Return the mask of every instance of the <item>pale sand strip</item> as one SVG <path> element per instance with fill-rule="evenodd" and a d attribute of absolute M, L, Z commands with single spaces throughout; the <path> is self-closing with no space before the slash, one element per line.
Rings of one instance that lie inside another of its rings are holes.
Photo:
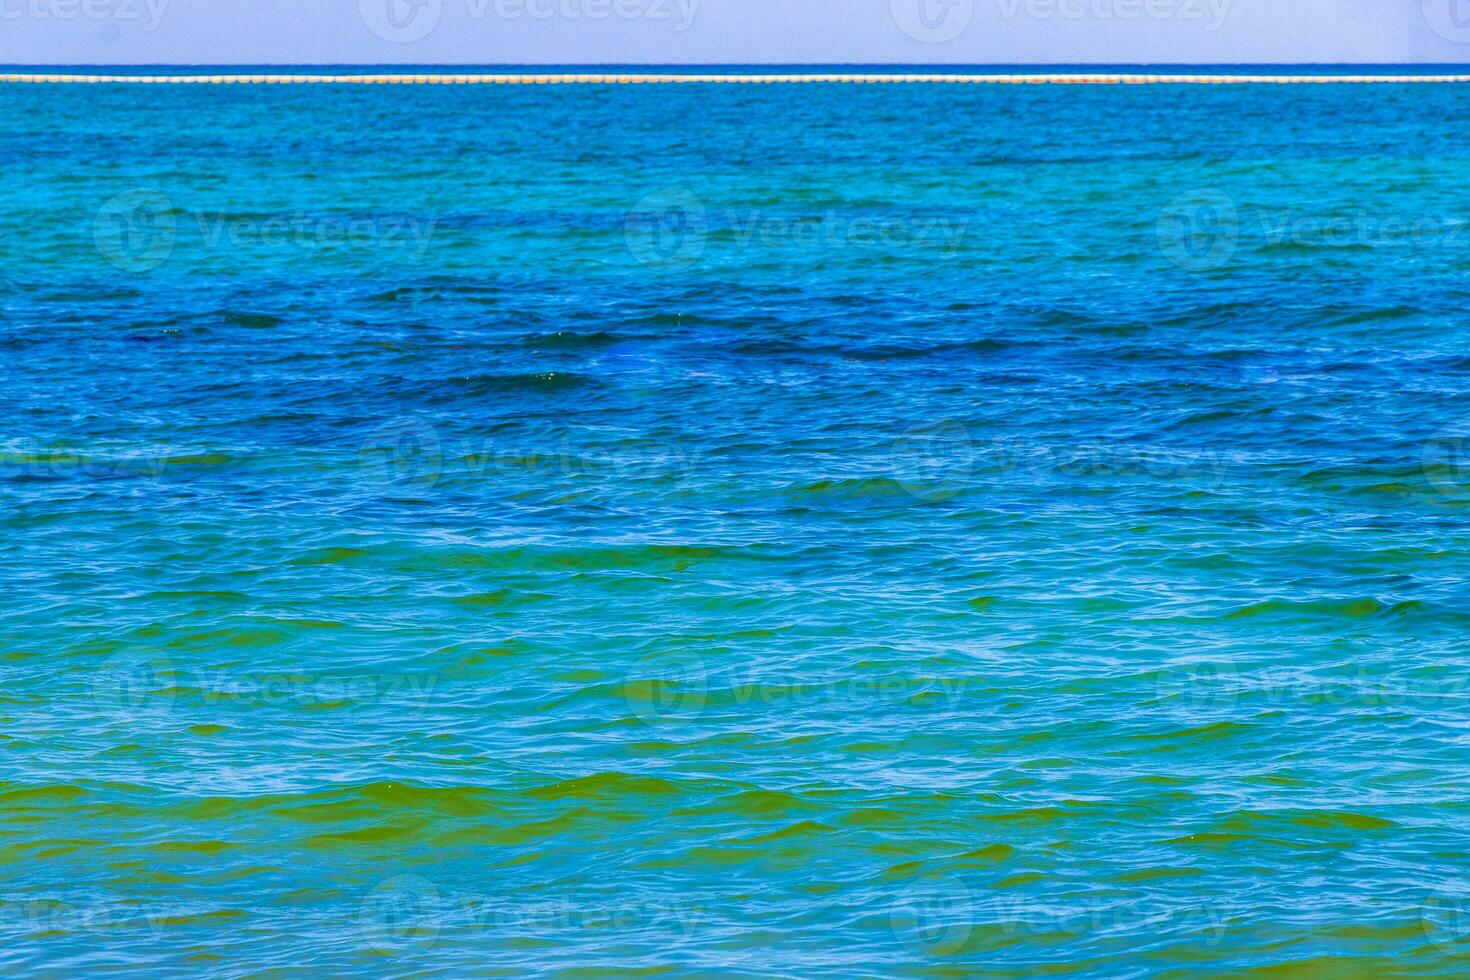
<path fill-rule="evenodd" d="M 1219 84 L 1468 83 L 1470 75 L 1317 75 L 1147 74 L 1089 73 L 1053 74 L 879 74 L 867 73 L 789 74 L 648 74 L 592 73 L 536 73 L 286 74 L 108 75 L 76 73 L 0 73 L 0 82 L 27 83 L 228 84 L 651 84 L 696 83 L 748 84 L 833 83 L 866 84 L 879 83 L 1026 84 Z"/>

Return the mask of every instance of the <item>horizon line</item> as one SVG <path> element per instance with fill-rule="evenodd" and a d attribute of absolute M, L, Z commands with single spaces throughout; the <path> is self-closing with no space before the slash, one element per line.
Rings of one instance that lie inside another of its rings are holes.
<path fill-rule="evenodd" d="M 963 62 L 941 63 L 911 62 L 541 62 L 360 62 L 0 62 L 0 73 L 72 73 L 106 69 L 128 72 L 150 69 L 187 72 L 214 69 L 218 73 L 241 73 L 274 68 L 281 73 L 310 73 L 316 69 L 414 73 L 437 72 L 519 72 L 523 73 L 624 72 L 698 72 L 720 69 L 741 69 L 748 73 L 789 72 L 796 69 L 865 72 L 899 68 L 917 73 L 953 73 L 1033 71 L 1054 73 L 1148 71 L 1164 69 L 1193 69 L 1226 73 L 1253 68 L 1282 70 L 1355 69 L 1363 73 L 1379 70 L 1402 69 L 1404 73 L 1426 73 L 1430 69 L 1452 69 L 1470 73 L 1470 62 L 1382 62 L 1378 61 L 1314 62 L 1195 62 L 1189 61 L 1115 62 Z"/>
<path fill-rule="evenodd" d="M 850 72 L 782 73 L 590 72 L 391 72 L 329 74 L 303 73 L 102 74 L 69 72 L 0 72 L 0 82 L 16 84 L 527 84 L 862 84 L 870 83 L 991 84 L 1375 84 L 1470 83 L 1470 74 L 1269 74 L 1109 72 L 910 72 L 906 73 Z"/>

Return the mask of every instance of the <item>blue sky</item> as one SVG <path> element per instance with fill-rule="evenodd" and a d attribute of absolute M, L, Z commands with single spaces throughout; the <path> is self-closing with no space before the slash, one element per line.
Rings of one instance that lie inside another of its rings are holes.
<path fill-rule="evenodd" d="M 1470 0 L 0 0 L 0 62 L 11 64 L 472 63 L 1019 63 L 1470 62 Z"/>

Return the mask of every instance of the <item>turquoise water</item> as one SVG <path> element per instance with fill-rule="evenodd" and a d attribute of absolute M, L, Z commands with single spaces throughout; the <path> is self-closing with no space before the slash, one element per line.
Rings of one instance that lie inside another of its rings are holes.
<path fill-rule="evenodd" d="M 1458 86 L 1194 87 L 6 87 L 0 102 L 0 410 L 0 607 L 5 682 L 0 710 L 0 968 L 57 973 L 567 976 L 1462 975 L 1470 968 L 1467 641 L 1470 240 L 1470 90 Z"/>

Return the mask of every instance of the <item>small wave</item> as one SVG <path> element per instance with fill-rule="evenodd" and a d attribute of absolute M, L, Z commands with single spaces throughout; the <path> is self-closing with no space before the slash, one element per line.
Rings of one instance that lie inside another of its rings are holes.
<path fill-rule="evenodd" d="M 599 330 L 587 333 L 579 333 L 571 331 L 558 331 L 550 333 L 528 335 L 522 341 L 523 346 L 536 349 L 574 350 L 595 349 L 613 345 L 627 341 L 626 337 L 607 331 Z"/>
<path fill-rule="evenodd" d="M 1325 618 L 1355 620 L 1408 616 L 1427 609 L 1426 603 L 1416 601 L 1388 603 L 1376 598 L 1367 597 L 1356 599 L 1326 600 L 1292 600 L 1276 599 L 1259 602 L 1237 609 L 1227 615 L 1226 619 Z"/>
<path fill-rule="evenodd" d="M 461 399 L 506 395 L 552 395 L 600 387 L 600 382 L 591 376 L 559 371 L 546 372 L 467 375 L 440 379 L 395 383 L 394 387 L 401 393 L 422 395 L 432 402 L 447 402 Z"/>
<path fill-rule="evenodd" d="M 226 324 L 254 329 L 263 329 L 279 326 L 285 322 L 283 318 L 275 315 L 234 311 L 225 310 L 221 314 L 221 318 Z"/>
<path fill-rule="evenodd" d="M 727 546 L 674 545 L 598 546 L 559 548 L 546 546 L 505 548 L 501 549 L 435 551 L 419 554 L 397 564 L 402 571 L 443 571 L 449 569 L 479 569 L 503 572 L 580 571 L 687 568 L 696 563 L 716 560 L 761 558 L 763 554 L 755 549 Z"/>
<path fill-rule="evenodd" d="M 824 479 L 807 484 L 795 485 L 787 488 L 787 493 L 803 497 L 864 499 L 871 498 L 913 498 L 912 489 L 900 481 L 886 477 Z"/>

